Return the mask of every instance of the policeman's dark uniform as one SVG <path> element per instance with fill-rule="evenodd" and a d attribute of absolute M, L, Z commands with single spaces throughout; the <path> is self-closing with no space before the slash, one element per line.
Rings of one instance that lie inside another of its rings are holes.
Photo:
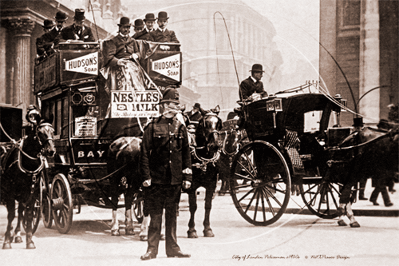
<path fill-rule="evenodd" d="M 146 259 L 155 258 L 158 253 L 158 247 L 161 233 L 161 229 L 163 210 L 165 207 L 165 238 L 166 252 L 167 256 L 173 256 L 184 257 L 177 243 L 176 228 L 176 220 L 177 200 L 180 196 L 183 179 L 192 182 L 192 174 L 183 174 L 182 170 L 189 168 L 191 172 L 191 159 L 186 126 L 175 118 L 168 118 L 161 116 L 149 124 L 144 132 L 142 144 L 141 168 L 144 180 L 151 179 L 151 185 L 147 189 L 145 200 L 151 219 L 148 234 L 148 246 L 147 253 L 140 259 Z M 178 101 L 178 95 L 176 89 L 167 89 L 161 102 L 177 98 Z"/>

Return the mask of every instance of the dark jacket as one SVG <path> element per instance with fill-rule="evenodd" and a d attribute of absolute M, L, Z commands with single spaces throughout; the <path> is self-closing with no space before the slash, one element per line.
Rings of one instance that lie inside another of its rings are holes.
<path fill-rule="evenodd" d="M 263 85 L 264 84 L 260 81 L 259 80 L 256 84 L 251 77 L 248 77 L 248 78 L 242 81 L 240 85 L 240 89 L 239 96 L 241 100 L 245 100 L 255 92 L 259 93 L 264 92 L 265 92 Z"/>
<path fill-rule="evenodd" d="M 110 67 L 117 66 L 117 61 L 122 58 L 128 59 L 132 54 L 137 54 L 140 58 L 139 48 L 137 43 L 132 37 L 128 37 L 125 41 L 119 33 L 118 35 L 108 41 L 104 42 L 103 49 L 104 60 L 104 64 L 110 66 Z"/>
<path fill-rule="evenodd" d="M 192 181 L 192 175 L 183 175 L 182 171 L 187 168 L 191 169 L 191 158 L 187 130 L 185 126 L 176 119 L 171 118 L 169 119 L 163 116 L 157 118 L 148 125 L 144 132 L 141 153 L 141 171 L 145 180 L 150 179 L 153 184 L 162 184 L 181 185 L 183 180 Z"/>
<path fill-rule="evenodd" d="M 86 42 L 94 42 L 96 41 L 92 33 L 92 32 L 91 28 L 87 26 L 83 26 L 83 30 L 78 31 L 74 24 L 71 25 L 66 27 L 62 30 L 61 35 L 62 39 L 65 40 L 80 40 Z"/>
<path fill-rule="evenodd" d="M 151 32 L 150 34 L 152 37 L 154 42 L 171 43 L 179 43 L 179 42 L 175 34 L 175 32 L 167 29 L 163 32 L 158 28 L 157 30 Z"/>
<path fill-rule="evenodd" d="M 131 37 L 137 40 L 154 41 L 153 38 L 150 33 L 147 29 L 144 29 L 140 32 L 136 33 Z"/>
<path fill-rule="evenodd" d="M 54 44 L 55 46 L 58 45 L 59 41 L 61 37 L 61 31 L 58 31 L 56 27 L 55 26 L 52 30 L 44 34 L 39 38 L 36 41 L 37 48 L 37 52 L 38 56 L 46 54 L 48 55 L 52 53 L 53 52 L 52 45 Z"/>

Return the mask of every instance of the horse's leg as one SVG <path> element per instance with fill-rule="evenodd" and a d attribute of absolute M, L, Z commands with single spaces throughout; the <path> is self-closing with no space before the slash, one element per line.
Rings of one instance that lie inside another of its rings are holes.
<path fill-rule="evenodd" d="M 347 225 L 343 219 L 346 214 L 346 210 L 347 206 L 350 201 L 351 195 L 351 187 L 353 187 L 349 184 L 345 184 L 342 188 L 341 190 L 341 194 L 339 202 L 340 203 L 338 209 L 339 216 L 338 225 L 341 226 L 347 226 Z"/>
<path fill-rule="evenodd" d="M 34 202 L 32 199 L 28 206 L 26 206 L 25 214 L 26 228 L 26 248 L 29 249 L 34 249 L 36 248 L 32 239 L 33 235 L 32 228 L 33 214 Z"/>
<path fill-rule="evenodd" d="M 23 220 L 23 216 L 24 206 L 23 207 L 22 203 L 18 203 L 18 210 L 17 225 L 14 232 L 14 242 L 17 243 L 22 243 L 23 241 L 21 235 L 21 224 Z"/>
<path fill-rule="evenodd" d="M 11 244 L 13 240 L 13 231 L 12 223 L 15 217 L 15 202 L 14 198 L 9 198 L 11 199 L 7 199 L 6 205 L 8 214 L 7 215 L 8 222 L 3 245 L 2 249 L 11 249 Z"/>
<path fill-rule="evenodd" d="M 354 214 L 351 207 L 352 206 L 352 202 L 349 202 L 346 207 L 346 212 L 347 216 L 350 220 L 350 226 L 353 227 L 360 227 L 360 225 L 355 219 Z"/>
<path fill-rule="evenodd" d="M 111 235 L 114 236 L 120 236 L 119 226 L 119 222 L 117 213 L 119 198 L 119 192 L 118 188 L 122 177 L 121 175 L 117 175 L 111 178 L 110 179 L 110 190 L 111 194 L 112 212 L 111 231 Z"/>
<path fill-rule="evenodd" d="M 128 188 L 125 194 L 125 234 L 128 235 L 134 235 L 134 227 L 132 215 L 132 210 L 131 210 L 133 199 L 133 190 L 132 188 Z"/>
<path fill-rule="evenodd" d="M 196 194 L 196 187 L 195 189 L 193 188 L 188 192 L 189 200 L 190 219 L 188 224 L 189 230 L 187 231 L 188 237 L 189 238 L 198 238 L 198 236 L 195 229 L 195 213 L 197 209 Z"/>
<path fill-rule="evenodd" d="M 143 220 L 140 227 L 140 234 L 139 234 L 141 242 L 142 241 L 147 241 L 148 233 L 148 229 L 150 221 L 150 216 L 148 214 L 145 216 L 143 216 Z"/>
<path fill-rule="evenodd" d="M 206 189 L 205 200 L 205 212 L 204 223 L 203 221 L 204 228 L 203 233 L 205 237 L 214 237 L 214 235 L 210 226 L 210 214 L 212 206 L 213 194 L 215 190 L 215 188 L 211 186 L 210 188 L 209 185 Z"/>

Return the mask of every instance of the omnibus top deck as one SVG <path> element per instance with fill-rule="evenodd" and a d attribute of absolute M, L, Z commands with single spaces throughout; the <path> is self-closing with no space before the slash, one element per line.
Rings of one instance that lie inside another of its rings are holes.
<path fill-rule="evenodd" d="M 34 91 L 40 102 L 43 116 L 48 119 L 54 118 L 53 124 L 55 131 L 57 154 L 54 161 L 49 163 L 61 166 L 105 166 L 107 161 L 106 155 L 109 144 L 118 136 L 122 135 L 129 136 L 136 136 L 140 134 L 147 118 L 159 115 L 158 110 L 141 109 L 129 112 L 124 112 L 122 100 L 130 97 L 128 94 L 135 93 L 135 104 L 146 100 L 149 93 L 156 94 L 160 92 L 150 90 L 143 92 L 119 91 L 106 91 L 104 87 L 105 80 L 101 73 L 103 66 L 102 43 L 78 42 L 70 42 L 60 43 L 58 50 L 43 61 L 36 64 L 35 69 L 35 82 Z M 142 52 L 146 57 L 142 66 L 149 77 L 158 87 L 179 86 L 181 82 L 181 64 L 182 56 L 180 50 L 180 44 L 167 44 L 171 49 L 167 51 L 159 50 L 159 43 L 146 42 L 139 45 L 151 50 Z M 116 100 L 111 102 L 111 98 Z"/>

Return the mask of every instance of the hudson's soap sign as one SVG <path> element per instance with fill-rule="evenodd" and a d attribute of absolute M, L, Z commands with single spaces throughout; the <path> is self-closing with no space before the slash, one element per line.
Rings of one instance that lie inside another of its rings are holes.
<path fill-rule="evenodd" d="M 150 117 L 159 116 L 159 105 L 160 96 L 157 90 L 147 90 L 145 91 L 112 91 L 111 100 L 111 117 L 117 118 L 138 117 Z"/>

